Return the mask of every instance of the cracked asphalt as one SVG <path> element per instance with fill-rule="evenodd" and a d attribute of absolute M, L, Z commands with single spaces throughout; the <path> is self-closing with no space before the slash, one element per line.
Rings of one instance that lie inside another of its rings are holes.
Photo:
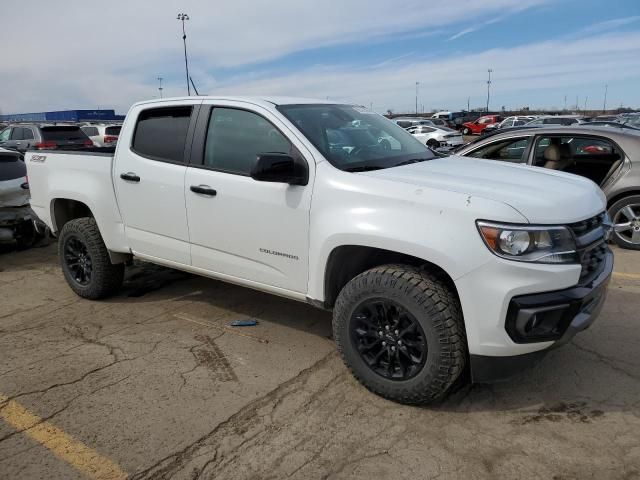
<path fill-rule="evenodd" d="M 371 395 L 351 377 L 337 356 L 330 335 L 330 314 L 311 307 L 246 289 L 145 264 L 130 268 L 121 294 L 107 301 L 91 302 L 76 297 L 63 280 L 53 244 L 23 252 L 0 251 L 0 420 L 0 479 L 130 478 L 135 479 L 455 479 L 459 478 L 640 479 L 640 253 L 616 250 L 616 273 L 600 320 L 566 346 L 550 353 L 539 366 L 504 384 L 465 386 L 443 403 L 432 407 L 404 407 Z M 80 443 L 83 458 L 108 461 L 109 470 L 82 470 L 78 457 L 61 443 L 59 431 Z M 34 420 L 18 429 L 8 410 L 24 408 Z M 39 441 L 33 430 L 58 431 L 57 443 Z M 256 327 L 232 328 L 230 321 L 257 318 Z"/>

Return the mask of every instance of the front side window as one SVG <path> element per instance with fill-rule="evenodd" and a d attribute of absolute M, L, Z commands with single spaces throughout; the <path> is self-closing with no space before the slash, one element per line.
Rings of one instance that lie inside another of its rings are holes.
<path fill-rule="evenodd" d="M 531 141 L 531 137 L 513 138 L 494 142 L 483 146 L 471 152 L 469 156 L 486 159 L 499 160 L 515 163 L 526 163 L 525 153 Z"/>
<path fill-rule="evenodd" d="M 137 120 L 132 146 L 133 151 L 143 156 L 162 161 L 184 162 L 184 151 L 192 110 L 192 106 L 180 106 L 178 107 L 167 107 L 145 110 L 141 112 Z"/>
<path fill-rule="evenodd" d="M 204 165 L 213 169 L 241 175 L 249 175 L 259 155 L 267 153 L 273 153 L 292 154 L 292 144 L 274 125 L 260 115 L 248 111 L 228 108 L 214 108 L 210 116 L 206 139 L 204 155 Z"/>
<path fill-rule="evenodd" d="M 0 134 L 0 142 L 5 142 L 9 140 L 10 138 L 11 133 L 12 129 L 11 128 L 7 128 L 1 131 Z"/>
<path fill-rule="evenodd" d="M 309 105 L 285 105 L 277 107 L 309 140 L 331 164 L 340 169 L 348 171 L 370 170 L 393 167 L 400 164 L 432 159 L 436 157 L 432 151 L 408 132 L 381 116 L 360 108 L 348 105 L 334 105 L 313 104 Z M 340 143 L 334 143 L 331 138 L 341 138 Z"/>
<path fill-rule="evenodd" d="M 23 140 L 23 131 L 24 129 L 20 127 L 15 127 L 13 130 L 12 134 L 11 132 L 11 140 Z"/>

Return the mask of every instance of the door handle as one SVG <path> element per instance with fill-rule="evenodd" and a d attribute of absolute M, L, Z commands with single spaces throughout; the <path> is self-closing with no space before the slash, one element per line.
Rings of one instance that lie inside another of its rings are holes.
<path fill-rule="evenodd" d="M 125 173 L 121 173 L 120 178 L 127 181 L 136 182 L 136 183 L 140 182 L 140 177 L 134 173 L 132 172 L 129 172 Z"/>
<path fill-rule="evenodd" d="M 192 185 L 190 188 L 191 191 L 195 193 L 210 196 L 216 196 L 218 192 L 214 189 L 206 185 L 197 185 L 199 186 Z"/>

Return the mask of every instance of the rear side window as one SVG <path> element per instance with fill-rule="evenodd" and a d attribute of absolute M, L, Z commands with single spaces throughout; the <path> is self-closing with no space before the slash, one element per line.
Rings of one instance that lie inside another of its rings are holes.
<path fill-rule="evenodd" d="M 111 127 L 106 127 L 105 131 L 105 135 L 119 136 L 122 126 L 113 126 Z"/>
<path fill-rule="evenodd" d="M 44 141 L 83 141 L 88 138 L 80 128 L 76 126 L 54 126 L 50 127 L 41 127 L 42 136 Z"/>
<path fill-rule="evenodd" d="M 34 135 L 32 130 L 30 129 L 32 128 L 23 128 L 23 134 L 22 132 L 23 140 L 30 140 L 34 139 Z"/>
<path fill-rule="evenodd" d="M 81 128 L 86 135 L 91 136 L 98 136 L 99 134 L 97 127 L 81 127 Z"/>
<path fill-rule="evenodd" d="M 184 151 L 192 110 L 192 106 L 181 106 L 179 107 L 169 107 L 145 110 L 140 113 L 137 121 L 132 148 L 138 154 L 154 159 L 175 162 L 184 162 Z"/>

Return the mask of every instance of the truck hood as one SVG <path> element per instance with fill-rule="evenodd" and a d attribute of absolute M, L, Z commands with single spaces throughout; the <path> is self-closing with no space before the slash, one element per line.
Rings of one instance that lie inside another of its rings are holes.
<path fill-rule="evenodd" d="M 362 173 L 364 175 L 436 190 L 446 190 L 501 202 L 514 208 L 531 223 L 542 224 L 559 224 L 576 222 L 596 215 L 606 209 L 605 196 L 596 184 L 585 178 L 552 170 L 515 164 L 453 156 L 408 165 Z M 491 212 L 487 212 L 487 218 L 491 219 Z"/>

